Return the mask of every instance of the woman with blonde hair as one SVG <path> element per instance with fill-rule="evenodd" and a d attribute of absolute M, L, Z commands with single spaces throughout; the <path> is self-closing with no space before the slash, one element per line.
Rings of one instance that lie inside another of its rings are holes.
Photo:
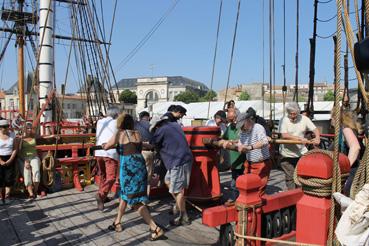
<path fill-rule="evenodd" d="M 340 152 L 348 156 L 349 162 L 350 160 L 351 169 L 349 177 L 346 182 L 344 188 L 344 194 L 349 195 L 352 182 L 356 172 L 359 163 L 362 147 L 363 147 L 358 138 L 359 133 L 362 131 L 360 123 L 358 121 L 356 114 L 350 110 L 345 110 L 341 109 L 339 143 Z M 334 111 L 332 111 L 332 126 L 334 123 Z"/>
<path fill-rule="evenodd" d="M 134 121 L 131 115 L 123 113 L 118 117 L 117 122 L 118 133 L 114 136 L 106 143 L 101 146 L 106 150 L 117 146 L 117 150 L 120 160 L 120 202 L 117 215 L 112 225 L 107 228 L 110 230 L 120 232 L 123 230 L 121 220 L 128 204 L 134 209 L 137 210 L 147 224 L 149 225 L 151 234 L 149 239 L 152 241 L 159 239 L 164 235 L 164 231 L 153 220 L 145 204 L 148 200 L 147 193 L 147 172 L 144 158 L 141 153 L 142 149 L 142 142 L 141 137 L 138 131 L 134 130 Z"/>
<path fill-rule="evenodd" d="M 38 156 L 36 146 L 36 136 L 31 123 L 27 123 L 25 132 L 24 136 L 21 141 L 19 153 L 18 157 L 18 161 L 20 168 L 20 170 L 24 178 L 24 184 L 27 189 L 29 196 L 29 200 L 36 198 L 39 184 L 40 182 L 40 170 L 41 162 Z"/>

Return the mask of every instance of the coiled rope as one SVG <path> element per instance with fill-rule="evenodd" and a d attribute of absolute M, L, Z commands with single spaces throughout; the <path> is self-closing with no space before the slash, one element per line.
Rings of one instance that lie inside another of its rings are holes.
<path fill-rule="evenodd" d="M 51 187 L 54 183 L 54 174 L 55 168 L 54 170 L 55 164 L 55 163 L 53 155 L 52 156 L 51 152 L 47 152 L 49 153 L 43 158 L 42 163 L 42 184 L 47 187 Z"/>
<path fill-rule="evenodd" d="M 297 170 L 295 167 L 294 177 L 294 181 L 297 185 L 302 187 L 304 193 L 314 196 L 321 197 L 330 197 L 332 194 L 332 187 L 333 177 L 328 179 L 316 178 L 307 178 L 301 177 L 297 175 Z M 332 159 L 332 161 L 334 157 L 334 153 L 331 151 L 323 150 L 319 149 L 315 149 L 310 151 L 303 156 L 305 156 L 313 154 L 317 154 L 317 153 L 326 155 Z M 342 180 L 344 183 L 349 174 L 343 174 L 339 176 L 341 176 Z"/>
<path fill-rule="evenodd" d="M 341 180 L 341 175 L 339 165 L 339 143 L 340 121 L 341 117 L 340 100 L 340 92 L 341 70 L 340 71 L 341 63 L 341 52 L 335 52 L 335 71 L 336 75 L 335 86 L 335 92 L 334 117 L 334 132 L 335 136 L 334 141 L 333 164 L 332 183 L 332 187 L 331 194 L 335 192 L 341 192 L 342 185 Z M 340 51 L 342 44 L 342 7 L 343 3 L 342 0 L 337 0 L 337 19 L 336 38 L 337 42 L 336 49 Z M 335 201 L 333 195 L 331 195 L 331 203 L 330 216 L 328 232 L 328 238 L 327 245 L 333 245 L 334 239 L 335 215 Z"/>

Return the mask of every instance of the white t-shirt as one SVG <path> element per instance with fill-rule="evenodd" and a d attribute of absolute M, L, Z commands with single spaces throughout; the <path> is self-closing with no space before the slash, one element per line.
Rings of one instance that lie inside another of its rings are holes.
<path fill-rule="evenodd" d="M 106 143 L 114 136 L 118 133 L 117 125 L 116 120 L 110 117 L 106 117 L 97 121 L 96 128 L 96 145 L 100 145 L 104 143 Z M 110 149 L 106 151 L 104 150 L 96 150 L 95 152 L 95 156 L 102 157 L 108 157 L 119 161 L 119 157 L 116 151 L 116 149 Z"/>
<path fill-rule="evenodd" d="M 14 141 L 15 136 L 14 132 L 10 132 L 9 134 L 9 138 L 6 140 L 1 140 L 0 138 L 0 156 L 7 156 L 12 154 Z"/>
<path fill-rule="evenodd" d="M 305 132 L 308 131 L 313 131 L 317 128 L 309 118 L 305 116 L 300 114 L 297 119 L 296 122 L 292 122 L 287 116 L 283 117 L 280 121 L 280 133 L 287 133 L 293 136 L 298 136 L 296 137 L 304 138 Z M 292 158 L 296 158 L 300 157 L 308 151 L 305 145 L 301 144 L 280 144 L 280 153 L 282 157 Z"/>
<path fill-rule="evenodd" d="M 214 119 L 211 119 L 207 121 L 205 125 L 208 126 L 217 126 L 217 125 Z M 221 136 L 223 135 L 227 127 L 224 123 L 221 123 L 219 127 L 220 127 L 221 131 Z"/>

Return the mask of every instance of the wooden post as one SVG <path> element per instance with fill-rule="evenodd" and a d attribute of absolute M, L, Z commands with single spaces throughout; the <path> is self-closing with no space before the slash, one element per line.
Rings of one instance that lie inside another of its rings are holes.
<path fill-rule="evenodd" d="M 24 50 L 23 48 L 24 44 L 24 40 L 22 36 L 20 35 L 19 34 L 18 41 L 18 85 L 19 105 L 19 111 L 23 118 L 24 116 L 25 118 L 25 109 L 24 80 Z"/>
<path fill-rule="evenodd" d="M 18 85 L 19 105 L 19 112 L 21 113 L 22 117 L 25 117 L 25 106 L 24 85 L 24 39 L 23 34 L 18 34 L 17 38 L 18 52 Z M 23 12 L 23 0 L 18 0 L 18 1 L 19 7 L 18 5 L 19 12 Z M 24 29 L 24 25 L 21 24 L 19 28 Z"/>
<path fill-rule="evenodd" d="M 313 109 L 314 93 L 314 87 L 315 67 L 315 57 L 317 29 L 317 18 L 318 0 L 314 0 L 314 21 L 313 32 L 313 36 L 310 40 L 310 57 L 309 78 L 309 92 L 307 110 L 311 118 L 313 117 L 314 107 Z"/>

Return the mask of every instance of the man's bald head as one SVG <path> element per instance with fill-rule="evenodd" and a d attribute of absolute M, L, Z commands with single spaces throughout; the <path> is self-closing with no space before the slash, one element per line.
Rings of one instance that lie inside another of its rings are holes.
<path fill-rule="evenodd" d="M 231 108 L 227 110 L 227 118 L 228 122 L 232 123 L 233 121 L 234 123 L 237 117 L 237 114 L 235 109 Z"/>

